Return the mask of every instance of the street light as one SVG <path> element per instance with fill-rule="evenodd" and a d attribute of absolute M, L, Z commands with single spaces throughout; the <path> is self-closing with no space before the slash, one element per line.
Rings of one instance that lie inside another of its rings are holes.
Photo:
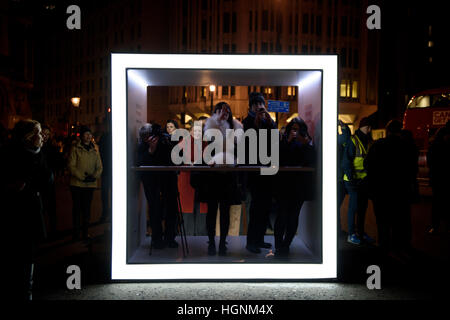
<path fill-rule="evenodd" d="M 216 88 L 215 85 L 210 85 L 209 87 L 210 91 L 211 101 L 211 107 L 210 105 L 211 111 L 211 116 L 213 112 L 213 96 Z"/>
<path fill-rule="evenodd" d="M 80 104 L 80 97 L 72 97 L 71 100 L 73 107 L 74 107 L 78 108 Z"/>
<path fill-rule="evenodd" d="M 71 98 L 71 102 L 73 107 L 77 109 L 74 110 L 79 110 L 78 109 L 80 105 L 81 98 L 76 96 Z M 75 122 L 77 126 L 78 124 L 78 115 L 76 111 L 75 111 L 75 115 L 76 119 Z"/>

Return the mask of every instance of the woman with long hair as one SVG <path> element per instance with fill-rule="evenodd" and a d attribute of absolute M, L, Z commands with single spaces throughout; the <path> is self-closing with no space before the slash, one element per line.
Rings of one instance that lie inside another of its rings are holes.
<path fill-rule="evenodd" d="M 213 172 L 208 175 L 209 187 L 208 198 L 207 202 L 208 208 L 206 219 L 208 238 L 209 238 L 208 255 L 216 255 L 215 237 L 216 233 L 216 220 L 218 207 L 220 210 L 220 232 L 219 255 L 226 255 L 227 250 L 226 241 L 230 224 L 230 206 L 235 202 L 237 186 L 237 177 L 235 173 L 229 172 Z M 235 158 L 234 155 L 227 152 L 226 144 L 227 140 L 227 129 L 243 129 L 242 123 L 233 118 L 230 106 L 224 102 L 219 102 L 215 107 L 213 115 L 206 121 L 204 128 L 204 134 L 209 141 L 211 138 L 210 129 L 217 129 L 222 133 L 223 139 L 223 150 L 214 155 L 209 164 L 212 165 L 228 163 L 226 164 L 234 163 Z M 235 139 L 232 143 L 236 143 Z"/>
<path fill-rule="evenodd" d="M 276 248 L 275 255 L 279 257 L 287 256 L 289 252 L 289 248 L 297 231 L 300 212 L 304 201 L 311 199 L 311 192 L 314 188 L 312 176 L 311 172 L 278 172 L 279 185 L 281 186 L 278 197 L 280 204 L 274 227 L 275 247 Z M 310 167 L 314 166 L 315 158 L 314 148 L 312 144 L 312 140 L 308 132 L 307 124 L 300 118 L 293 118 L 286 127 L 285 133 L 282 137 L 280 144 L 280 166 L 303 166 Z"/>

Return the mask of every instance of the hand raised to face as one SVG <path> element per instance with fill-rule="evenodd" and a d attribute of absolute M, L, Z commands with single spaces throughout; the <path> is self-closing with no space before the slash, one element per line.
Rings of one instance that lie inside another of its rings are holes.
<path fill-rule="evenodd" d="M 149 151 L 152 155 L 156 150 L 157 144 L 159 140 L 159 137 L 157 136 L 150 136 L 147 141 L 147 142 L 149 146 Z"/>

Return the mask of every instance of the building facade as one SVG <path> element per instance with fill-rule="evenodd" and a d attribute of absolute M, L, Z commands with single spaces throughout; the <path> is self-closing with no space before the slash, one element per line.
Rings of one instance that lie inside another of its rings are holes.
<path fill-rule="evenodd" d="M 23 9 L 20 3 L 2 1 L 0 4 L 0 122 L 3 127 L 7 129 L 11 129 L 17 121 L 32 117 L 32 113 L 30 103 L 30 95 L 34 85 L 34 66 L 33 53 L 34 47 L 32 39 L 32 35 L 33 19 Z"/>
<path fill-rule="evenodd" d="M 275 55 L 302 54 L 339 54 L 340 67 L 339 82 L 339 115 L 346 122 L 352 124 L 377 110 L 378 60 L 378 34 L 365 28 L 367 0 L 353 1 L 339 0 L 218 0 L 116 1 L 81 2 L 82 18 L 81 30 L 70 30 L 61 27 L 45 40 L 45 86 L 45 121 L 58 126 L 65 132 L 69 132 L 79 124 L 91 125 L 95 130 L 102 131 L 110 109 L 110 52 L 151 53 L 270 54 Z M 169 113 L 159 116 L 156 112 L 154 121 L 162 121 L 167 118 L 178 118 L 181 122 L 210 114 L 211 94 L 214 101 L 227 101 L 232 106 L 234 114 L 240 118 L 246 114 L 248 106 L 248 92 L 253 91 L 263 92 L 267 99 L 291 101 L 291 112 L 282 116 L 281 122 L 288 120 L 297 110 L 298 90 L 294 87 L 248 87 L 218 86 L 213 93 L 206 87 L 149 88 L 149 93 L 156 99 L 149 99 L 148 114 L 151 115 L 157 104 L 165 103 Z M 80 107 L 73 107 L 71 97 L 80 96 Z"/>

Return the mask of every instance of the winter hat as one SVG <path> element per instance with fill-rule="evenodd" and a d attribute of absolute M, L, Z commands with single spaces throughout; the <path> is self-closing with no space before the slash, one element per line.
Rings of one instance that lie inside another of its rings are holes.
<path fill-rule="evenodd" d="M 371 126 L 371 124 L 369 120 L 369 118 L 365 117 L 361 119 L 359 123 L 359 128 L 361 128 L 367 126 Z"/>
<path fill-rule="evenodd" d="M 82 135 L 86 132 L 91 132 L 92 134 L 92 132 L 89 127 L 85 126 L 81 126 L 79 130 L 80 136 L 84 136 Z"/>

